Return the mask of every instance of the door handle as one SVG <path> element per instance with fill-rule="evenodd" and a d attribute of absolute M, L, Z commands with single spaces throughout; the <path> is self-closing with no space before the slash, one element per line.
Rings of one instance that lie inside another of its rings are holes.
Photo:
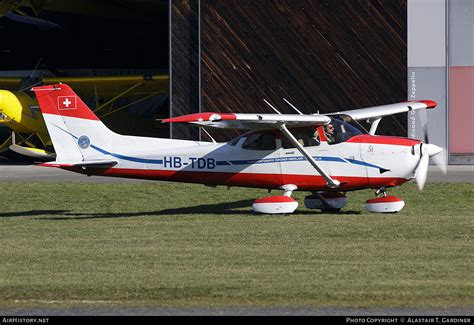
<path fill-rule="evenodd" d="M 288 151 L 290 152 L 285 152 L 285 154 L 289 155 L 287 154 L 292 154 L 296 153 L 293 151 Z"/>

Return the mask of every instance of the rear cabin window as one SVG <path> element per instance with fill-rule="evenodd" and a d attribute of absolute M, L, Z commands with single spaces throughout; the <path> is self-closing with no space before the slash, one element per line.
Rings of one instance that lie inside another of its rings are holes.
<path fill-rule="evenodd" d="M 267 132 L 265 133 L 254 133 L 249 135 L 245 141 L 242 146 L 243 149 L 252 150 L 276 150 L 276 136 L 274 132 Z"/>
<path fill-rule="evenodd" d="M 320 144 L 319 136 L 316 128 L 309 128 L 305 129 L 294 129 L 290 131 L 301 145 L 304 147 L 308 147 L 317 146 Z M 282 147 L 285 149 L 295 148 L 295 147 L 286 136 L 282 135 Z"/>

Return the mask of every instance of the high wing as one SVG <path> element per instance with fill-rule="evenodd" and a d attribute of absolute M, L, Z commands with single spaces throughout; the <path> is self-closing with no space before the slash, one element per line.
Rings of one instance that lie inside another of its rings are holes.
<path fill-rule="evenodd" d="M 166 119 L 161 122 L 166 123 L 190 123 L 206 127 L 257 130 L 280 129 L 280 125 L 285 125 L 290 128 L 294 127 L 317 126 L 328 124 L 330 122 L 330 118 L 324 115 L 317 114 L 311 115 L 283 114 L 258 114 L 238 113 L 234 114 L 230 113 L 221 113 L 205 112 L 180 116 Z"/>
<path fill-rule="evenodd" d="M 237 113 L 238 114 L 226 113 L 206 112 L 186 115 L 164 119 L 162 123 L 190 123 L 210 127 L 239 129 L 262 130 L 279 128 L 279 125 L 284 124 L 289 128 L 328 124 L 331 119 L 327 116 L 342 114 L 348 115 L 355 120 L 368 120 L 372 122 L 386 116 L 422 109 L 430 109 L 436 107 L 437 103 L 430 100 L 420 100 L 370 107 L 359 109 L 342 111 L 325 115 L 321 114 L 314 114 L 310 115 L 304 114 L 300 115 L 292 114 L 259 114 Z"/>
<path fill-rule="evenodd" d="M 431 109 L 436 107 L 437 103 L 433 101 L 429 100 L 418 100 L 416 101 L 410 101 L 392 104 L 370 107 L 359 109 L 343 111 L 335 113 L 329 114 L 327 115 L 343 114 L 348 115 L 355 120 L 362 120 L 367 119 L 372 121 L 383 117 L 395 114 L 407 112 L 414 110 L 425 109 Z"/>

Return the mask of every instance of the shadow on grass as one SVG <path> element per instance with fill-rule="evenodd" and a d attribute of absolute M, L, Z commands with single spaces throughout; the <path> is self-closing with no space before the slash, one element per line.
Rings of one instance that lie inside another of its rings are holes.
<path fill-rule="evenodd" d="M 70 211 L 68 210 L 32 210 L 28 211 L 24 211 L 6 212 L 0 212 L 0 218 L 7 217 L 26 217 L 30 216 L 47 215 L 55 215 L 64 214 Z"/>
<path fill-rule="evenodd" d="M 40 218 L 40 220 L 73 220 L 94 219 L 125 218 L 134 217 L 157 216 L 163 217 L 164 216 L 189 215 L 252 215 L 250 214 L 259 215 L 253 212 L 251 208 L 254 200 L 242 200 L 238 201 L 215 204 L 208 204 L 161 210 L 157 211 L 129 212 L 109 213 L 77 213 L 69 212 L 60 217 L 54 217 Z M 344 211 L 336 213 L 324 212 L 317 210 L 297 210 L 291 215 L 331 215 L 335 214 L 344 215 L 349 215 L 360 214 L 360 211 Z M 263 216 L 273 216 L 271 215 L 260 215 Z"/>
<path fill-rule="evenodd" d="M 159 216 L 190 215 L 196 214 L 209 215 L 220 215 L 237 214 L 242 215 L 249 214 L 251 210 L 234 210 L 239 208 L 250 207 L 254 200 L 243 200 L 239 201 L 216 204 L 209 204 L 186 207 L 171 209 L 167 209 L 156 211 L 129 212 L 107 213 L 77 213 L 69 212 L 60 217 L 39 218 L 42 220 L 66 220 L 89 219 L 112 218 L 125 218 L 132 217 L 155 216 Z"/>

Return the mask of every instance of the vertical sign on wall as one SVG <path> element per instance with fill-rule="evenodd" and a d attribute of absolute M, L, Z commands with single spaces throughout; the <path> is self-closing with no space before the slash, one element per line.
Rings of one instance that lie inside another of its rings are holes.
<path fill-rule="evenodd" d="M 447 60 L 446 51 L 446 5 L 445 0 L 408 0 L 408 89 L 408 100 L 430 99 L 438 103 L 436 108 L 427 112 L 428 123 L 429 141 L 443 148 L 447 147 L 447 99 L 446 82 L 447 76 L 446 64 Z M 410 112 L 408 118 L 408 137 L 423 140 L 423 132 L 419 112 Z"/>

